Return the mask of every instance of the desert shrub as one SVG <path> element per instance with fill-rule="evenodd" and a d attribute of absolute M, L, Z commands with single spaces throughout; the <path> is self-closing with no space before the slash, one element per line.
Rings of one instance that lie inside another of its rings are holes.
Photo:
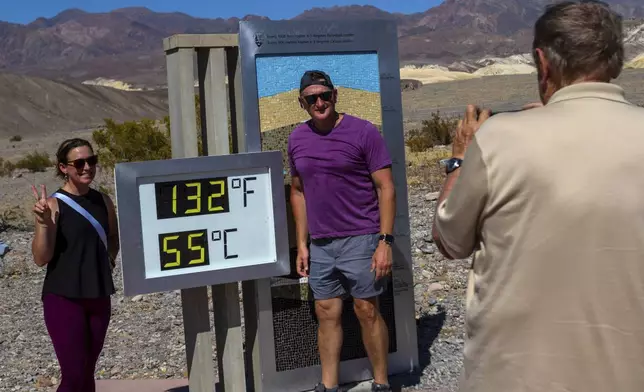
<path fill-rule="evenodd" d="M 97 148 L 97 152 L 100 156 L 101 166 L 111 170 L 117 163 L 156 160 L 171 159 L 172 155 L 170 131 L 170 120 L 167 115 L 159 126 L 154 120 L 145 119 L 138 121 L 130 121 L 119 124 L 110 119 L 104 120 L 104 125 L 93 132 L 93 139 Z M 203 156 L 203 145 L 201 133 L 201 127 L 200 106 L 198 96 L 195 96 L 195 109 L 197 117 L 197 130 L 198 154 Z M 229 147 L 232 152 L 232 137 L 229 126 Z"/>
<path fill-rule="evenodd" d="M 171 158 L 169 127 L 169 121 L 166 116 L 160 128 L 154 120 L 145 119 L 138 121 L 127 121 L 119 124 L 110 119 L 105 119 L 103 126 L 93 132 L 92 136 L 98 153 L 100 157 L 101 166 L 112 170 L 116 163 L 167 159 Z"/>
<path fill-rule="evenodd" d="M 13 172 L 15 168 L 15 166 L 12 162 L 8 160 L 4 160 L 4 159 L 0 157 L 0 176 L 10 176 Z"/>
<path fill-rule="evenodd" d="M 46 152 L 40 152 L 36 151 L 29 154 L 16 162 L 15 167 L 16 168 L 29 170 L 31 172 L 43 172 L 54 165 L 53 161 L 51 160 Z"/>
<path fill-rule="evenodd" d="M 7 209 L 0 211 L 0 233 L 4 232 L 11 229 L 16 230 L 26 230 L 28 226 L 27 220 L 26 216 L 19 206 L 12 207 L 14 208 Z"/>
<path fill-rule="evenodd" d="M 406 143 L 411 152 L 420 152 L 425 151 L 437 145 L 450 145 L 458 122 L 458 118 L 441 116 L 439 111 L 432 113 L 431 119 L 427 120 L 423 120 L 421 128 L 410 130 L 408 136 Z"/>
<path fill-rule="evenodd" d="M 15 135 L 10 138 L 11 143 L 12 142 L 20 142 L 22 140 L 22 136 L 19 135 Z"/>

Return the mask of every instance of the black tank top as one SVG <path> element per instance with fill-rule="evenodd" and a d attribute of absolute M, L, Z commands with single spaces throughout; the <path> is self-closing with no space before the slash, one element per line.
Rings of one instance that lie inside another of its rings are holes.
<path fill-rule="evenodd" d="M 64 202 L 57 199 L 59 212 L 54 254 L 51 260 L 48 264 L 43 286 L 43 294 L 50 293 L 70 298 L 96 298 L 108 296 L 115 292 L 109 260 L 109 255 L 96 230 L 86 218 Z M 83 196 L 75 195 L 60 189 L 58 191 L 72 199 L 90 213 L 101 225 L 109 237 L 109 225 L 107 208 L 101 193 L 93 189 Z"/>

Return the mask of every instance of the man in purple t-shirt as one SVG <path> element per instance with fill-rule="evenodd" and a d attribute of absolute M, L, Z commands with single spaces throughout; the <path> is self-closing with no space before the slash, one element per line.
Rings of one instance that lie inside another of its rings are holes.
<path fill-rule="evenodd" d="M 320 71 L 307 71 L 301 79 L 299 102 L 312 118 L 295 129 L 288 138 L 288 154 L 292 178 L 290 199 L 296 225 L 298 250 L 297 269 L 300 276 L 307 276 L 314 296 L 316 314 L 319 322 L 318 341 L 322 372 L 322 382 L 316 386 L 315 392 L 336 391 L 338 387 L 338 368 L 343 335 L 341 326 L 342 300 L 346 294 L 354 298 L 354 310 L 360 322 L 364 344 L 373 369 L 374 378 L 373 391 L 390 391 L 387 374 L 388 334 L 386 325 L 379 311 L 377 297 L 383 292 L 385 279 L 391 273 L 392 259 L 391 245 L 395 210 L 395 195 L 391 169 L 391 160 L 384 141 L 377 128 L 368 121 L 336 111 L 337 93 L 328 75 Z"/>

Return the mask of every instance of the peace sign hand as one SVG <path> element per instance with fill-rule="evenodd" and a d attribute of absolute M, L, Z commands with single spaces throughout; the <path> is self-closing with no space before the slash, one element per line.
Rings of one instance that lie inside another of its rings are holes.
<path fill-rule="evenodd" d="M 35 186 L 32 184 L 32 191 L 37 201 L 32 210 L 36 216 L 37 223 L 42 225 L 46 225 L 51 223 L 51 210 L 47 202 L 46 189 L 45 185 L 41 185 L 41 195 L 39 196 Z"/>

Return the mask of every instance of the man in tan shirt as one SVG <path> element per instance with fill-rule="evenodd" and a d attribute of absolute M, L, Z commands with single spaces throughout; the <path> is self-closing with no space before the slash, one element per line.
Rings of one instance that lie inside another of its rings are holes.
<path fill-rule="evenodd" d="M 623 65 L 622 25 L 620 17 L 603 4 L 570 2 L 549 7 L 535 25 L 534 50 L 539 90 L 543 106 L 515 113 L 502 113 L 494 116 L 470 106 L 459 125 L 453 146 L 453 158 L 447 164 L 449 174 L 438 201 L 433 236 L 441 252 L 449 258 L 463 259 L 474 253 L 467 298 L 465 359 L 460 392 L 644 392 L 644 110 L 628 102 L 621 87 L 610 82 L 619 75 Z"/>

